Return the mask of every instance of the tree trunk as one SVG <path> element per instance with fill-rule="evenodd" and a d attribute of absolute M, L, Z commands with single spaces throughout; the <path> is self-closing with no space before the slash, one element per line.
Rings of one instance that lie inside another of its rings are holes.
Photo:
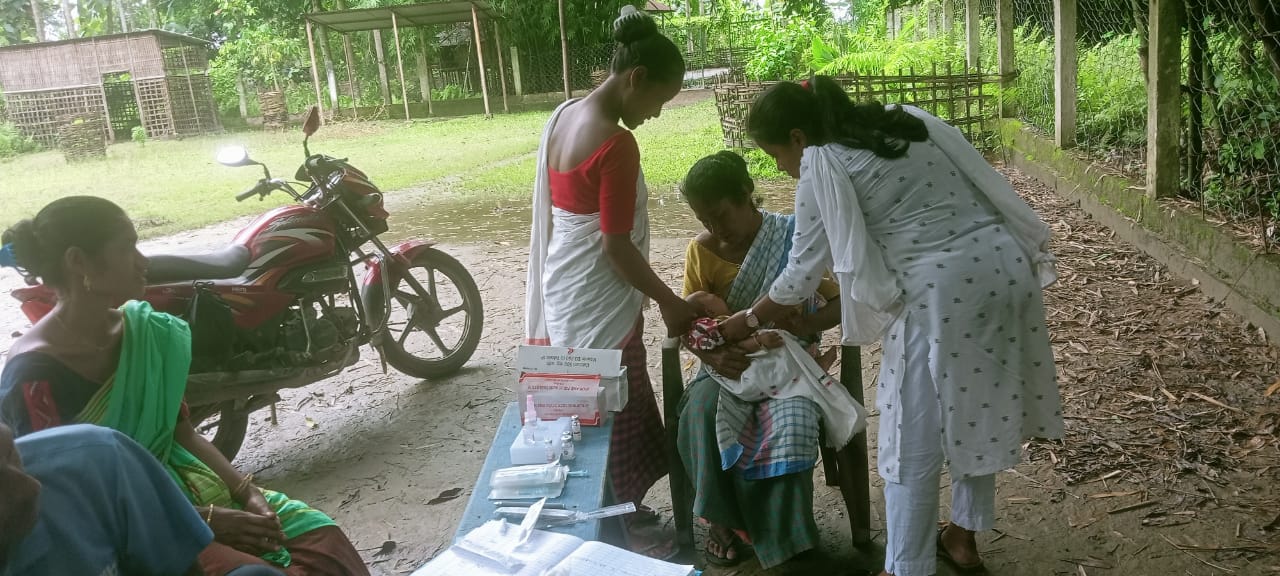
<path fill-rule="evenodd" d="M 148 0 L 147 2 L 149 17 L 150 29 L 159 29 L 159 16 L 158 12 L 159 10 L 155 0 Z"/>
<path fill-rule="evenodd" d="M 1148 16 L 1147 14 L 1148 8 L 1146 0 L 1130 0 L 1131 8 L 1136 30 L 1139 40 L 1138 54 L 1140 61 L 1144 83 L 1148 83 L 1149 73 L 1149 63 Z"/>
<path fill-rule="evenodd" d="M 323 26 L 318 26 L 318 41 L 325 70 L 331 111 L 336 111 L 338 108 L 338 94 L 336 78 L 330 49 L 328 32 L 327 28 Z M 320 0 L 311 0 L 311 4 L 312 12 L 322 12 Z"/>
<path fill-rule="evenodd" d="M 124 0 L 119 0 L 116 4 L 116 8 L 120 23 L 121 28 L 120 31 L 126 33 L 130 31 L 128 23 L 126 6 Z"/>
<path fill-rule="evenodd" d="M 67 37 L 68 38 L 78 38 L 76 20 L 72 11 L 70 0 L 61 0 L 62 11 L 63 13 Z"/>
<path fill-rule="evenodd" d="M 372 31 L 374 42 L 378 73 L 379 73 L 380 88 L 383 104 L 387 105 L 391 104 L 391 100 L 390 91 L 385 59 L 384 49 L 380 29 Z"/>
<path fill-rule="evenodd" d="M 428 58 L 428 51 L 426 39 L 428 38 L 425 28 L 421 27 L 416 29 L 419 42 L 419 47 L 417 55 L 416 64 L 417 74 L 419 82 L 422 101 L 429 101 L 431 92 L 430 81 L 430 70 Z"/>
<path fill-rule="evenodd" d="M 31 0 L 30 5 L 31 13 L 33 21 L 35 34 L 35 38 L 37 42 L 44 42 L 45 40 L 44 20 L 43 15 L 40 9 L 40 4 L 38 0 Z"/>
<path fill-rule="evenodd" d="M 237 75 L 236 82 L 236 89 L 238 97 L 239 112 L 242 119 L 248 117 L 248 106 L 246 89 L 243 76 Z"/>
<path fill-rule="evenodd" d="M 1262 31 L 1258 38 L 1262 44 L 1269 61 L 1272 74 L 1280 81 L 1280 7 L 1272 0 L 1249 0 L 1250 10 L 1261 27 Z"/>

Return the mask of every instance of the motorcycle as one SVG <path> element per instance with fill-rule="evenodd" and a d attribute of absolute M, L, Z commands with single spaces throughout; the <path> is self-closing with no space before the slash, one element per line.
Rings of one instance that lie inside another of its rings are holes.
<path fill-rule="evenodd" d="M 231 460 L 243 444 L 250 413 L 278 403 L 280 390 L 306 386 L 342 372 L 358 361 L 360 345 L 370 344 L 380 355 L 384 372 L 388 365 L 407 375 L 422 379 L 443 377 L 458 371 L 476 351 L 484 325 L 480 291 L 465 266 L 426 240 L 408 240 L 389 248 L 378 237 L 389 230 L 381 191 L 348 161 L 310 152 L 308 140 L 320 127 L 319 110 L 310 108 L 303 125 L 305 160 L 295 174 L 300 193 L 293 182 L 272 177 L 268 167 L 251 159 L 242 146 L 220 150 L 216 161 L 229 167 L 260 166 L 264 175 L 253 187 L 236 196 L 237 202 L 283 192 L 296 203 L 268 211 L 239 232 L 227 248 L 200 255 L 149 255 L 145 300 L 158 310 L 184 317 L 192 327 L 193 362 L 186 395 L 193 423 Z M 37 285 L 13 291 L 27 317 L 35 323 L 57 304 L 53 289 Z"/>

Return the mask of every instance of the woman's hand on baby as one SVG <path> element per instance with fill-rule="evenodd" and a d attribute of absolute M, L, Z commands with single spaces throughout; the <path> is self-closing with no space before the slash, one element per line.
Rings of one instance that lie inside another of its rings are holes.
<path fill-rule="evenodd" d="M 688 332 L 692 324 L 700 315 L 699 310 L 693 305 L 679 298 L 675 298 L 664 304 L 659 304 L 659 309 L 667 329 L 667 337 L 680 336 Z"/>
<path fill-rule="evenodd" d="M 720 374 L 731 379 L 737 379 L 750 366 L 751 360 L 738 345 L 724 345 L 712 351 L 702 353 L 698 356 Z"/>

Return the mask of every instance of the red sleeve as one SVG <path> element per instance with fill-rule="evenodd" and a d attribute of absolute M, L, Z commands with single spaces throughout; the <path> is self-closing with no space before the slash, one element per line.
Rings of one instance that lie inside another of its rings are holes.
<path fill-rule="evenodd" d="M 637 184 L 640 171 L 640 159 L 638 146 L 633 135 L 627 130 L 611 139 L 599 160 L 600 172 L 600 197 L 601 231 L 606 234 L 622 234 L 631 232 L 634 224 L 637 196 Z"/>

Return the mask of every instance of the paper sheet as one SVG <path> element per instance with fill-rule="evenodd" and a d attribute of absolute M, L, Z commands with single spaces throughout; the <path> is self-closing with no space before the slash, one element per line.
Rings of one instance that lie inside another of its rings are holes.
<path fill-rule="evenodd" d="M 612 576 L 690 576 L 693 572 L 693 565 L 679 565 L 653 559 L 615 547 L 597 542 L 586 542 L 561 562 L 541 576 L 597 576 L 605 574 Z"/>
<path fill-rule="evenodd" d="M 414 572 L 411 576 L 542 576 L 582 544 L 582 540 L 573 536 L 545 531 L 534 531 L 526 545 L 518 548 L 509 556 L 522 567 L 512 571 L 505 570 L 501 564 L 456 547 L 445 550 L 426 565 Z M 518 530 L 507 530 L 508 535 L 517 535 Z"/>

